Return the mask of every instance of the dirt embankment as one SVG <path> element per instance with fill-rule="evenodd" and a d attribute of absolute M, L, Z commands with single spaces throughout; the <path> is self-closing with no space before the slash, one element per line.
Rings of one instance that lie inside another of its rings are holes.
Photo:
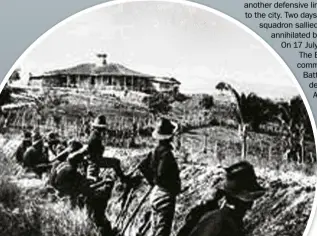
<path fill-rule="evenodd" d="M 304 178 L 301 181 L 284 179 L 283 177 L 274 177 L 261 173 L 260 181 L 267 190 L 266 194 L 254 204 L 252 211 L 249 212 L 245 220 L 248 235 L 267 236 L 273 236 L 290 235 L 288 236 L 302 235 L 306 227 L 311 211 L 315 193 L 315 180 L 310 179 L 307 183 Z M 215 170 L 210 170 L 209 173 L 204 170 L 193 171 L 192 167 L 188 167 L 183 170 L 183 182 L 187 185 L 192 185 L 191 189 L 184 194 L 179 199 L 179 209 L 176 224 L 174 228 L 177 231 L 184 218 L 184 214 L 190 208 L 195 205 L 196 201 L 206 200 L 211 197 L 210 195 L 212 191 L 223 178 L 223 175 Z"/>
<path fill-rule="evenodd" d="M 252 235 L 281 236 L 279 235 L 299 236 L 303 234 L 307 226 L 308 221 L 311 214 L 315 193 L 316 177 L 306 177 L 298 175 L 297 176 L 293 173 L 283 173 L 279 176 L 275 173 L 274 175 L 270 174 L 261 173 L 261 180 L 268 189 L 266 195 L 255 204 L 251 213 L 247 216 L 246 221 L 247 230 Z"/>
<path fill-rule="evenodd" d="M 309 219 L 314 199 L 316 179 L 315 176 L 307 176 L 301 173 L 289 172 L 288 173 L 280 171 L 261 168 L 256 168 L 260 183 L 267 189 L 267 193 L 262 198 L 255 202 L 253 208 L 245 218 L 245 222 L 248 235 L 267 236 L 295 236 L 303 234 Z M 185 191 L 178 197 L 177 201 L 175 221 L 173 227 L 173 234 L 179 231 L 180 227 L 184 224 L 185 218 L 192 208 L 214 197 L 216 187 L 224 180 L 224 174 L 222 170 L 214 165 L 203 165 L 195 163 L 180 163 L 182 184 Z M 139 226 L 146 212 L 150 209 L 147 201 L 139 213 L 132 227 L 128 230 L 126 235 L 132 235 Z M 116 220 L 116 215 L 120 208 L 120 204 L 117 200 L 117 195 L 114 191 L 113 198 L 109 203 L 108 214 L 111 220 Z M 130 212 L 134 210 L 142 197 L 148 188 L 145 184 L 137 191 L 130 207 Z M 130 167 L 134 166 L 139 160 L 130 154 L 122 156 L 123 163 Z M 125 217 L 129 219 L 129 212 Z"/>
<path fill-rule="evenodd" d="M 313 176 L 309 177 L 304 174 L 298 173 L 264 169 L 265 168 L 257 168 L 256 171 L 259 177 L 259 181 L 267 190 L 266 195 L 254 203 L 253 210 L 249 212 L 245 220 L 248 235 L 267 236 L 279 236 L 283 235 L 296 236 L 302 235 L 307 225 L 308 220 L 310 216 L 315 193 L 315 188 L 316 178 Z M 185 163 L 180 160 L 180 164 L 182 184 L 185 191 L 178 197 L 177 201 L 176 214 L 173 229 L 174 234 L 178 231 L 183 224 L 186 216 L 192 208 L 213 197 L 217 185 L 221 183 L 224 178 L 223 172 L 212 163 Z M 127 150 L 108 148 L 108 156 L 113 156 L 120 157 L 124 166 L 126 171 L 133 169 L 142 157 L 139 155 L 146 152 L 146 150 Z M 115 189 L 113 196 L 109 203 L 107 214 L 114 225 L 121 206 L 118 198 L 121 193 Z M 128 219 L 132 212 L 137 206 L 140 200 L 148 188 L 145 182 L 138 191 L 137 189 L 128 211 L 125 215 L 125 219 Z M 141 209 L 131 227 L 126 233 L 126 235 L 134 235 L 134 233 L 139 226 L 146 212 L 150 209 L 147 201 Z M 10 143 L 6 143 L 6 147 L 2 151 L 12 150 Z M 23 188 L 29 188 L 25 184 Z M 50 201 L 46 204 L 52 204 Z"/>

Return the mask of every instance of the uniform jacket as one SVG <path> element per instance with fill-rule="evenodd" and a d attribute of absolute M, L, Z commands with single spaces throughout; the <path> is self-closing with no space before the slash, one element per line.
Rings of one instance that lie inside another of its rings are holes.
<path fill-rule="evenodd" d="M 87 189 L 83 189 L 88 187 L 86 182 L 87 182 L 84 176 L 80 174 L 77 170 L 77 167 L 72 165 L 66 161 L 58 164 L 54 166 L 51 172 L 50 179 L 50 184 L 58 190 L 63 194 L 70 195 L 75 195 Z"/>
<path fill-rule="evenodd" d="M 23 165 L 26 167 L 33 168 L 40 164 L 46 163 L 42 148 L 38 148 L 33 146 L 30 146 L 25 152 L 23 156 Z"/>
<path fill-rule="evenodd" d="M 100 170 L 99 164 L 98 164 L 102 157 L 104 151 L 104 147 L 102 143 L 102 138 L 99 132 L 95 130 L 91 133 L 91 134 L 88 141 L 87 151 L 88 153 L 88 157 L 87 178 L 92 179 L 98 179 L 99 174 Z"/>
<path fill-rule="evenodd" d="M 95 160 L 98 159 L 103 156 L 102 155 L 104 151 L 104 147 L 102 143 L 102 139 L 101 135 L 98 131 L 94 130 L 91 134 L 88 140 L 88 145 L 87 149 L 89 157 L 87 157 L 91 160 Z"/>
<path fill-rule="evenodd" d="M 180 172 L 172 150 L 174 150 L 170 143 L 160 143 L 156 149 L 148 155 L 148 156 L 140 165 L 140 169 L 143 174 L 149 183 L 154 186 L 155 185 L 174 195 L 176 195 L 180 192 L 181 188 L 181 183 L 179 174 Z"/>
<path fill-rule="evenodd" d="M 202 216 L 206 214 L 206 212 L 211 212 L 219 209 L 218 201 L 221 197 L 220 193 L 213 198 L 204 203 L 201 204 L 195 207 L 190 211 L 186 217 L 184 224 L 180 230 L 178 232 L 177 236 L 187 236 L 190 231 L 195 227 L 200 220 Z"/>
<path fill-rule="evenodd" d="M 18 148 L 16 154 L 16 158 L 17 162 L 21 164 L 23 162 L 23 158 L 24 154 L 28 147 L 30 147 L 32 145 L 31 141 L 28 141 L 24 140 Z"/>
<path fill-rule="evenodd" d="M 226 206 L 223 207 L 223 208 L 213 211 L 208 212 L 203 215 L 191 232 L 188 232 L 188 236 L 243 236 L 245 235 L 243 231 L 242 220 L 241 218 L 235 216 L 235 211 Z"/>

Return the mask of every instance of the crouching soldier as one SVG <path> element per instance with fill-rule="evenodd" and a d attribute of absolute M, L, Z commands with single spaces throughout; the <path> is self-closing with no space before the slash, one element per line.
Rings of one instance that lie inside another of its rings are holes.
<path fill-rule="evenodd" d="M 265 189 L 258 184 L 254 170 L 252 165 L 247 162 L 240 162 L 233 165 L 226 169 L 226 180 L 224 185 L 219 189 L 225 197 L 225 202 L 219 209 L 207 212 L 197 221 L 197 223 L 193 229 L 187 231 L 187 236 L 227 236 L 231 235 L 240 236 L 244 236 L 243 219 L 247 211 L 251 209 L 254 201 L 265 194 Z"/>
<path fill-rule="evenodd" d="M 81 174 L 78 168 L 83 160 L 82 156 L 72 154 L 81 149 L 83 145 L 76 141 L 70 141 L 68 148 L 61 153 L 56 158 L 60 161 L 65 161 L 60 163 L 53 168 L 50 180 L 50 184 L 59 191 L 61 196 L 69 196 L 71 200 L 72 206 L 81 206 L 80 200 L 80 196 L 84 197 L 85 203 L 87 207 L 89 214 L 99 228 L 102 235 L 109 235 L 112 231 L 110 222 L 105 218 L 105 212 L 111 193 L 114 183 L 112 179 L 108 178 L 93 184 L 87 179 L 85 175 Z"/>
<path fill-rule="evenodd" d="M 28 148 L 32 145 L 32 138 L 31 140 L 32 135 L 31 132 L 27 131 L 24 131 L 24 137 L 21 144 L 19 146 L 16 153 L 16 159 L 17 163 L 22 164 L 23 164 L 23 156 L 27 149 Z"/>
<path fill-rule="evenodd" d="M 71 200 L 72 206 L 75 206 L 79 195 L 82 194 L 87 196 L 93 193 L 90 191 L 88 182 L 84 176 L 79 173 L 78 168 L 79 163 L 80 165 L 80 160 L 76 159 L 68 159 L 69 154 L 73 153 L 82 148 L 82 143 L 73 140 L 68 143 L 68 147 L 56 157 L 56 161 L 50 175 L 49 182 L 59 193 L 61 197 L 65 196 L 69 196 Z"/>
<path fill-rule="evenodd" d="M 47 156 L 46 155 L 44 151 L 44 144 L 43 139 L 39 132 L 38 131 L 34 131 L 32 135 L 32 146 L 29 147 L 25 152 L 23 156 L 23 167 L 25 167 L 27 171 L 31 171 L 35 173 L 40 177 L 41 177 L 43 173 L 47 172 L 51 167 L 48 162 Z"/>
<path fill-rule="evenodd" d="M 97 183 L 90 185 L 90 189 L 91 187 L 94 191 L 94 194 L 90 197 L 87 200 L 87 206 L 88 212 L 90 216 L 93 220 L 99 229 L 100 232 L 102 236 L 110 236 L 114 235 L 113 229 L 112 229 L 110 221 L 106 218 L 105 214 L 109 199 L 111 198 L 111 194 L 114 184 L 114 180 L 110 177 L 106 176 L 105 179 Z"/>
<path fill-rule="evenodd" d="M 100 168 L 110 168 L 114 169 L 118 177 L 124 182 L 128 179 L 124 174 L 121 168 L 121 164 L 119 159 L 113 158 L 104 158 L 103 155 L 105 148 L 103 144 L 103 141 L 105 134 L 107 126 L 106 125 L 106 119 L 104 115 L 99 115 L 92 124 L 92 129 L 93 129 L 88 141 L 88 145 L 84 147 L 71 155 L 75 157 L 78 156 L 87 156 L 87 179 L 91 181 L 92 183 L 98 181 L 99 179 Z"/>
<path fill-rule="evenodd" d="M 172 144 L 173 138 L 177 131 L 177 124 L 167 119 L 163 118 L 153 133 L 153 137 L 158 141 L 158 145 L 153 152 L 151 152 L 145 160 L 140 164 L 139 169 L 147 180 L 153 187 L 150 197 L 150 203 L 152 208 L 151 221 L 151 236 L 170 236 L 175 211 L 176 197 L 180 192 L 181 188 L 181 183 L 179 174 L 180 172 L 173 153 L 173 148 Z"/>

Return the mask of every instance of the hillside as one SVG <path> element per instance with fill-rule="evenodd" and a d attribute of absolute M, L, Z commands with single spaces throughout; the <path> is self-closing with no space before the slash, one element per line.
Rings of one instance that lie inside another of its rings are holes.
<path fill-rule="evenodd" d="M 283 161 L 276 151 L 272 154 L 271 159 L 263 159 L 262 152 L 258 150 L 260 140 L 264 151 L 266 144 L 276 142 L 269 135 L 252 134 L 249 144 L 251 148 L 248 160 L 255 165 L 260 181 L 268 190 L 265 196 L 256 202 L 253 209 L 246 218 L 246 223 L 248 235 L 266 236 L 295 235 L 302 235 L 308 221 L 314 197 L 316 180 L 315 173 L 315 166 L 305 167 L 299 167 Z M 10 223 L 13 228 L 0 226 L 0 235 L 14 235 L 18 236 L 27 235 L 77 235 L 97 235 L 93 226 L 82 209 L 70 210 L 66 203 L 55 198 L 45 188 L 43 180 L 35 179 L 31 176 L 27 176 L 10 160 L 2 159 L 1 169 L 6 169 L 1 178 L 2 182 L 0 193 L 0 225 L 6 225 Z M 176 154 L 181 170 L 182 185 L 185 190 L 178 199 L 174 226 L 172 231 L 177 232 L 184 222 L 185 216 L 193 207 L 206 200 L 212 198 L 216 186 L 224 179 L 223 172 L 216 166 L 220 164 L 225 166 L 238 161 L 239 151 L 238 140 L 234 131 L 223 127 L 214 127 L 207 130 L 210 134 L 207 153 L 202 152 L 205 129 L 198 130 L 194 133 L 184 134 L 182 147 Z M 147 148 L 139 149 L 128 149 L 108 147 L 105 152 L 105 156 L 114 156 L 120 158 L 125 171 L 133 169 L 153 144 L 153 140 L 149 139 Z M 121 193 L 119 186 L 116 186 L 108 206 L 107 214 L 114 225 L 121 203 L 118 198 Z M 10 157 L 18 143 L 19 137 L 2 136 L 0 142 L 3 148 L 1 158 Z M 148 184 L 144 183 L 136 192 L 129 208 L 129 214 L 125 215 L 127 219 L 148 188 Z M 132 227 L 128 230 L 126 235 L 133 235 L 142 218 L 149 209 L 147 201 L 139 213 L 137 218 Z M 15 196 L 9 205 L 3 202 L 4 186 L 11 186 L 8 194 Z M 7 179 L 9 183 L 5 184 L 3 179 Z M 215 143 L 220 144 L 217 149 Z M 29 224 L 35 224 L 32 228 Z"/>

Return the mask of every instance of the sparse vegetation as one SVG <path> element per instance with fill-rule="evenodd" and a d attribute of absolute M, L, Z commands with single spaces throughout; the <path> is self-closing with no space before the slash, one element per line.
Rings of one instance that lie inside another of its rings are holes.
<path fill-rule="evenodd" d="M 0 157 L 1 162 L 0 169 L 0 235 L 21 236 L 29 235 L 48 236 L 54 235 L 73 236 L 84 236 L 88 235 L 95 236 L 99 236 L 97 228 L 89 218 L 85 209 L 71 209 L 69 201 L 56 201 L 56 196 L 54 200 L 54 195 L 50 195 L 43 182 L 37 179 L 22 177 L 21 172 L 21 167 L 14 163 L 10 156 L 5 156 L 3 153 Z M 23 184 L 24 180 L 29 180 L 29 185 Z M 33 187 L 38 181 L 40 184 Z M 20 172 L 20 176 L 16 173 Z"/>
<path fill-rule="evenodd" d="M 206 110 L 209 110 L 214 104 L 214 100 L 212 96 L 208 95 L 204 95 L 201 101 L 200 102 L 201 107 Z"/>
<path fill-rule="evenodd" d="M 299 235 L 304 231 L 309 215 L 314 197 L 316 164 L 298 164 L 285 161 L 282 157 L 284 152 L 279 134 L 273 135 L 258 132 L 259 123 L 275 120 L 272 114 L 279 114 L 276 103 L 261 98 L 254 94 L 247 95 L 239 94 L 241 100 L 248 101 L 239 108 L 244 111 L 243 122 L 236 117 L 236 110 L 230 110 L 231 104 L 227 101 L 220 101 L 209 95 L 200 95 L 184 96 L 180 99 L 167 94 L 156 97 L 152 106 L 160 106 L 155 115 L 167 114 L 175 118 L 182 126 L 181 146 L 176 155 L 180 164 L 183 187 L 186 191 L 179 197 L 173 232 L 177 232 L 184 222 L 186 214 L 199 203 L 207 200 L 213 196 L 213 190 L 224 178 L 216 165 L 225 166 L 244 158 L 254 164 L 261 181 L 268 189 L 267 195 L 255 204 L 255 210 L 246 219 L 248 235 Z M 9 146 L 10 142 L 16 142 L 20 138 L 11 131 L 9 135 L 0 136 L 5 142 L 1 143 L 2 147 L 0 161 L 0 235 L 23 235 L 48 236 L 55 235 L 98 236 L 97 229 L 88 217 L 85 209 L 71 209 L 68 202 L 57 198 L 50 190 L 46 188 L 43 181 L 26 175 L 11 157 L 15 147 Z M 49 108 L 49 112 L 40 109 L 42 119 L 39 125 L 44 132 L 55 128 L 64 139 L 76 137 L 83 139 L 78 131 L 80 118 L 85 115 L 88 108 L 94 114 L 107 114 L 108 129 L 107 146 L 106 155 L 120 158 L 127 173 L 136 166 L 140 160 L 153 146 L 153 141 L 150 136 L 156 118 L 150 114 L 148 109 L 125 104 L 116 97 L 96 94 L 89 97 L 89 104 L 82 101 L 88 101 L 85 94 L 63 92 L 62 94 L 50 94 L 38 99 Z M 35 125 L 36 113 L 33 107 L 19 112 L 12 112 L 11 129 L 17 127 L 24 122 L 25 127 Z M 107 214 L 114 225 L 121 206 L 119 201 L 120 189 L 115 188 L 107 210 Z M 238 124 L 250 124 L 251 128 L 245 137 L 248 144 L 248 152 L 241 157 L 241 140 L 236 131 Z M 305 154 L 312 153 L 315 157 L 315 147 L 307 127 L 305 134 Z M 129 209 L 134 209 L 149 186 L 145 183 L 136 192 Z M 146 203 L 142 208 L 132 228 L 136 228 L 148 209 Z M 141 148 L 129 148 L 127 140 L 132 137 Z M 253 114 L 245 114 L 250 109 L 254 110 Z M 132 134 L 132 128 L 137 130 L 137 135 Z M 296 98 L 294 104 L 300 104 Z M 304 121 L 306 127 L 309 118 Z M 7 149 L 12 153 L 5 153 Z M 284 222 L 288 222 L 287 228 Z"/>
<path fill-rule="evenodd" d="M 20 69 L 15 69 L 9 78 L 9 83 L 11 83 L 15 81 L 17 81 L 21 79 L 20 74 Z"/>

